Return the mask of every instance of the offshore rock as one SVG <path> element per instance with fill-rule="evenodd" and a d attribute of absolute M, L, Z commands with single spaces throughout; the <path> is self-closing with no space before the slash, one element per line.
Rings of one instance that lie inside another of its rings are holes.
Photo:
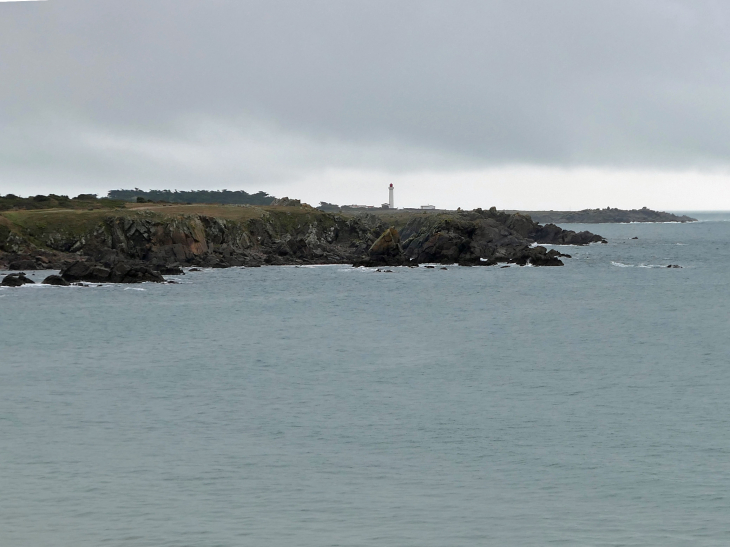
<path fill-rule="evenodd" d="M 21 272 L 20 273 L 16 273 L 5 276 L 0 284 L 1 286 L 12 287 L 19 287 L 25 284 L 34 284 L 34 281 L 26 277 L 25 273 Z"/>
<path fill-rule="evenodd" d="M 59 275 L 50 275 L 43 280 L 42 284 L 46 285 L 59 286 L 68 286 L 71 284 Z"/>
<path fill-rule="evenodd" d="M 103 264 L 77 261 L 62 269 L 59 275 L 68 282 L 75 282 L 82 281 L 102 283 L 120 283 L 165 282 L 165 280 L 159 272 L 143 265 L 136 265 L 120 262 L 110 267 Z"/>

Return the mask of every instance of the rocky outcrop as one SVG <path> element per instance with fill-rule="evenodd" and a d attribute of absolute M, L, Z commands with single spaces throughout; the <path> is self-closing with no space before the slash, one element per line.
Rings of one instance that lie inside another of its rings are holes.
<path fill-rule="evenodd" d="M 10 287 L 19 287 L 26 284 L 34 284 L 34 281 L 26 277 L 25 273 L 21 272 L 19 273 L 15 273 L 5 276 L 0 284 L 1 286 Z"/>
<path fill-rule="evenodd" d="M 578 234 L 553 226 L 547 229 L 532 221 L 529 216 L 518 214 L 507 215 L 493 208 L 488 211 L 478 210 L 453 214 L 416 216 L 402 229 L 404 255 L 412 262 L 457 263 L 464 265 L 490 265 L 502 262 L 539 265 L 564 265 L 559 259 L 562 254 L 554 250 L 548 251 L 543 247 L 536 247 L 534 243 L 569 244 L 581 245 L 604 240 L 599 236 L 586 232 Z"/>
<path fill-rule="evenodd" d="M 82 281 L 102 283 L 121 283 L 166 282 L 160 273 L 144 265 L 135 265 L 121 262 L 111 265 L 92 262 L 76 261 L 61 270 L 59 276 L 67 282 L 77 282 Z"/>
<path fill-rule="evenodd" d="M 291 199 L 287 197 L 281 198 L 276 198 L 272 200 L 271 205 L 272 206 L 298 207 L 300 207 L 303 205 L 299 199 Z"/>

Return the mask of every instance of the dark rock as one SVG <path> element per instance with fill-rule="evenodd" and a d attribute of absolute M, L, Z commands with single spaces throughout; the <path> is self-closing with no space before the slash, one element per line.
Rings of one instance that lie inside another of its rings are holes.
<path fill-rule="evenodd" d="M 585 245 L 597 242 L 605 243 L 605 239 L 601 236 L 587 231 L 577 232 L 570 230 L 564 230 L 553 224 L 548 224 L 544 226 L 537 225 L 537 228 L 529 234 L 529 237 L 538 243 L 546 244 L 565 245 Z"/>
<path fill-rule="evenodd" d="M 529 250 L 529 262 L 535 266 L 562 266 L 565 264 L 558 258 L 562 254 L 555 250 L 548 251 L 543 247 L 538 246 Z"/>
<path fill-rule="evenodd" d="M 477 210 L 455 214 L 414 216 L 401 231 L 405 257 L 418 263 L 434 263 L 449 264 L 455 262 L 463 266 L 490 266 L 504 261 L 522 265 L 529 263 L 536 265 L 562 265 L 557 250 L 548 256 L 544 248 L 533 249 L 531 245 L 536 241 L 554 244 L 572 244 L 581 245 L 602 240 L 601 236 L 586 232 L 578 233 L 561 229 L 556 225 L 540 226 L 526 215 L 502 213 L 493 208 L 488 211 Z"/>
<path fill-rule="evenodd" d="M 668 265 L 667 268 L 682 268 L 682 266 L 674 264 L 670 265 Z"/>
<path fill-rule="evenodd" d="M 18 272 L 20 273 L 15 273 L 5 276 L 0 284 L 1 286 L 12 287 L 19 287 L 25 284 L 35 284 L 31 279 L 27 278 L 24 272 Z"/>
<path fill-rule="evenodd" d="M 60 276 L 67 281 L 71 282 L 78 281 L 83 281 L 100 283 L 131 283 L 154 282 L 164 282 L 165 280 L 160 273 L 144 265 L 137 265 L 120 262 L 109 268 L 99 264 L 78 261 L 69 265 L 60 272 Z"/>
<path fill-rule="evenodd" d="M 187 271 L 192 272 L 198 272 L 202 271 L 201 269 L 197 268 L 191 268 Z"/>
<path fill-rule="evenodd" d="M 638 240 L 639 238 L 635 236 L 635 237 L 630 238 L 633 240 Z"/>
<path fill-rule="evenodd" d="M 155 266 L 154 269 L 163 275 L 186 275 L 182 268 L 179 264 L 169 264 L 167 265 Z"/>
<path fill-rule="evenodd" d="M 13 270 L 34 270 L 39 269 L 35 260 L 27 259 L 20 259 L 22 260 L 17 260 L 9 263 L 8 269 Z"/>
<path fill-rule="evenodd" d="M 43 280 L 42 284 L 46 285 L 61 286 L 68 286 L 71 284 L 59 275 L 50 275 Z"/>

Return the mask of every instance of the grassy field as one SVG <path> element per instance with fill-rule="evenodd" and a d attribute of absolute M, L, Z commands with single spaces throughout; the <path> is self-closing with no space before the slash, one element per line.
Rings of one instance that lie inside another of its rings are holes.
<path fill-rule="evenodd" d="M 75 234 L 83 234 L 98 225 L 105 219 L 111 217 L 124 217 L 135 218 L 139 217 L 164 219 L 169 218 L 179 218 L 192 215 L 206 216 L 239 222 L 243 222 L 273 214 L 282 222 L 296 224 L 314 217 L 330 217 L 326 213 L 307 207 L 217 205 L 213 204 L 146 204 L 128 203 L 113 209 L 49 209 L 0 211 L 0 224 L 29 237 L 35 238 L 46 232 L 59 232 Z"/>

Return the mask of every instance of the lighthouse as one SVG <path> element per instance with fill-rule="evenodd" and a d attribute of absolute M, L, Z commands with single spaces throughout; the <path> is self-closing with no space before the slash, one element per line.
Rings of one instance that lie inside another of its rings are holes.
<path fill-rule="evenodd" d="M 390 209 L 394 209 L 394 187 L 392 183 L 389 186 L 389 207 Z"/>

